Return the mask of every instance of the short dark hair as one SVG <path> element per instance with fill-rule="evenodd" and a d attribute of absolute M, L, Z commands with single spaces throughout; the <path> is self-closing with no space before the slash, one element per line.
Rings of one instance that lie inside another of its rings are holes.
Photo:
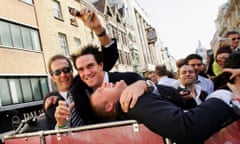
<path fill-rule="evenodd" d="M 228 45 L 224 45 L 222 46 L 217 50 L 215 58 L 216 60 L 217 55 L 224 53 L 232 54 L 231 53 L 233 52 L 230 46 Z"/>
<path fill-rule="evenodd" d="M 226 60 L 224 64 L 224 68 L 239 69 L 240 67 L 240 52 L 235 52 L 231 54 Z M 230 76 L 231 74 L 229 73 L 227 73 L 225 74 L 227 78 L 230 83 L 234 84 L 234 82 L 235 78 L 234 78 L 230 80 Z"/>
<path fill-rule="evenodd" d="M 57 54 L 53 56 L 49 59 L 48 64 L 48 70 L 50 74 L 53 72 L 51 68 L 52 63 L 56 60 L 62 59 L 66 60 L 68 64 L 72 71 L 72 65 L 69 59 L 65 56 L 60 54 Z"/>
<path fill-rule="evenodd" d="M 99 64 L 103 62 L 103 53 L 98 46 L 89 44 L 89 45 L 86 46 L 81 49 L 78 53 L 74 54 L 71 55 L 71 58 L 74 66 L 77 70 L 76 63 L 76 59 L 79 57 L 90 54 L 93 55 L 97 63 Z"/>
<path fill-rule="evenodd" d="M 155 67 L 155 71 L 158 76 L 164 76 L 168 74 L 168 73 L 167 69 L 165 65 L 158 65 Z"/>
<path fill-rule="evenodd" d="M 230 37 L 228 36 L 234 34 L 239 34 L 240 36 L 239 32 L 235 31 L 229 31 L 226 33 L 226 37 Z"/>
<path fill-rule="evenodd" d="M 180 64 L 177 70 L 177 73 L 176 77 L 179 78 L 181 68 L 184 66 L 190 66 L 186 63 L 182 63 L 181 66 Z"/>
<path fill-rule="evenodd" d="M 186 63 L 188 64 L 190 60 L 195 59 L 197 59 L 201 61 L 202 63 L 202 57 L 198 54 L 192 54 L 188 55 L 185 59 Z"/>
<path fill-rule="evenodd" d="M 177 59 L 176 64 L 177 68 L 180 68 L 182 65 L 187 64 L 186 60 L 183 58 L 182 58 L 178 60 Z"/>

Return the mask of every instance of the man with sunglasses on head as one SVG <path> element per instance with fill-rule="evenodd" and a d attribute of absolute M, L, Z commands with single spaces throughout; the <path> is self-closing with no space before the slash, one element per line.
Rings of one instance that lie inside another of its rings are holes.
<path fill-rule="evenodd" d="M 239 44 L 240 40 L 240 36 L 239 32 L 235 31 L 229 31 L 228 33 L 227 31 L 226 37 L 232 40 L 231 47 L 234 51 L 240 51 Z"/>
<path fill-rule="evenodd" d="M 48 93 L 45 97 L 44 100 L 43 104 L 44 110 L 48 123 L 48 124 L 47 128 L 41 128 L 44 129 L 54 129 L 56 125 L 56 121 L 54 115 L 59 100 L 66 101 L 68 100 L 67 97 L 68 96 L 70 91 L 71 91 L 72 85 L 77 78 L 73 78 L 73 71 L 71 63 L 68 58 L 62 55 L 54 55 L 54 56 L 50 58 L 48 65 L 48 69 L 51 76 L 51 80 L 56 84 L 58 91 Z M 87 27 L 94 31 L 96 35 L 97 35 L 102 46 L 102 51 L 104 55 L 103 62 L 104 60 L 104 65 L 103 70 L 108 71 L 113 67 L 117 60 L 119 56 L 116 40 L 115 39 L 111 39 L 109 35 L 106 34 L 106 31 L 101 24 L 99 19 L 95 13 L 86 9 L 82 9 L 81 12 L 82 17 L 79 17 Z M 80 87 L 84 87 L 82 92 L 81 90 L 80 93 L 85 93 L 85 89 L 84 91 L 85 85 L 82 83 L 78 83 Z M 92 18 L 90 20 L 84 18 L 85 15 Z M 78 125 L 82 125 L 84 123 L 80 122 L 79 121 Z M 73 107 L 73 104 L 71 104 L 70 107 Z"/>

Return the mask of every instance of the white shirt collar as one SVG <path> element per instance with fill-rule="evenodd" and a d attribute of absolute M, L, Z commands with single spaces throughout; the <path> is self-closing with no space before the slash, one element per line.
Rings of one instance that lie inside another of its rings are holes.
<path fill-rule="evenodd" d="M 105 72 L 104 70 L 104 78 L 102 84 L 104 83 L 108 83 L 109 81 L 109 77 L 108 72 Z M 94 91 L 98 88 L 95 89 L 96 88 L 93 89 Z"/>
<path fill-rule="evenodd" d="M 109 76 L 108 72 L 104 72 L 104 81 L 102 82 L 107 83 L 109 82 Z"/>
<path fill-rule="evenodd" d="M 66 101 L 67 97 L 68 92 L 67 91 L 63 92 L 59 91 L 60 94 Z"/>

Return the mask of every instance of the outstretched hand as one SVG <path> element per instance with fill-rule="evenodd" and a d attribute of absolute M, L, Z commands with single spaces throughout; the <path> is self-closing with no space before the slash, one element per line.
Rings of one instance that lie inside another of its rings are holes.
<path fill-rule="evenodd" d="M 82 9 L 80 12 L 82 15 L 80 18 L 86 26 L 93 30 L 95 30 L 97 28 L 102 28 L 100 21 L 98 17 L 95 12 L 92 11 L 88 9 Z"/>
<path fill-rule="evenodd" d="M 83 24 L 92 30 L 97 35 L 98 35 L 99 40 L 102 46 L 106 46 L 112 42 L 112 40 L 109 35 L 107 35 L 105 30 L 101 23 L 100 19 L 99 18 L 95 12 L 89 9 L 85 8 L 80 11 L 77 10 L 73 8 L 69 8 L 69 10 L 70 14 L 76 17 L 77 17 L 82 20 Z M 102 36 L 99 36 L 100 35 Z"/>
<path fill-rule="evenodd" d="M 91 10 L 86 8 L 82 9 L 80 10 L 82 11 L 79 11 L 73 8 L 69 8 L 69 10 L 70 14 L 81 19 L 84 24 L 85 25 L 92 30 L 97 34 L 100 34 L 103 30 L 103 28 L 101 24 L 100 20 L 94 11 Z"/>

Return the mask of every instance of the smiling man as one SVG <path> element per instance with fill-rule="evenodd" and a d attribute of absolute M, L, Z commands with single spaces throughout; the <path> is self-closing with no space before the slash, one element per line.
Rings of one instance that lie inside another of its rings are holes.
<path fill-rule="evenodd" d="M 58 89 L 58 91 L 51 92 L 46 95 L 44 101 L 44 109 L 45 113 L 50 120 L 52 121 L 51 125 L 48 129 L 52 129 L 55 127 L 56 121 L 54 116 L 55 110 L 58 104 L 57 101 L 60 100 L 65 101 L 67 97 L 67 94 L 72 95 L 73 95 L 71 91 L 73 84 L 73 83 L 79 86 L 78 92 L 77 90 L 78 95 L 85 95 L 86 90 L 88 87 L 80 80 L 79 82 L 79 77 L 74 77 L 73 79 L 72 67 L 71 63 L 66 56 L 61 55 L 57 55 L 52 57 L 51 57 L 49 61 L 48 68 L 51 78 L 56 85 Z M 100 22 L 100 20 L 97 15 L 97 14 L 90 10 L 86 9 L 82 9 L 81 12 L 82 15 L 86 15 L 92 18 L 90 20 L 86 20 L 81 17 L 77 18 L 81 19 L 85 26 L 92 30 L 97 36 L 99 41 L 101 44 L 101 49 L 105 57 L 103 57 L 103 61 L 105 64 L 103 68 L 104 70 L 108 71 L 113 67 L 117 60 L 119 56 L 116 40 L 111 38 L 106 32 L 106 30 Z M 75 126 L 79 126 L 83 124 L 84 123 L 77 123 L 73 125 Z M 111 61 L 108 60 L 111 59 Z"/>
<path fill-rule="evenodd" d="M 240 40 L 240 36 L 239 32 L 235 31 L 229 31 L 228 33 L 227 31 L 226 37 L 231 39 L 232 43 L 231 44 L 231 48 L 235 51 L 240 51 L 239 44 Z"/>
<path fill-rule="evenodd" d="M 57 100 L 64 100 L 64 102 L 67 98 L 67 94 L 70 90 L 72 85 L 73 77 L 73 71 L 71 63 L 69 59 L 62 55 L 53 55 L 55 56 L 51 57 L 48 63 L 48 67 L 49 71 L 52 81 L 56 84 L 58 91 L 54 91 L 47 94 L 44 99 L 43 105 L 45 114 L 47 118 L 49 126 L 47 129 L 52 129 L 55 127 L 56 121 L 54 117 L 55 109 Z M 54 103 L 50 105 L 49 104 L 49 103 Z"/>
<path fill-rule="evenodd" d="M 142 80 L 134 86 L 138 87 L 132 87 L 127 94 L 130 98 L 134 98 L 138 96 L 146 90 L 147 90 L 147 86 L 140 75 L 136 73 L 130 72 L 108 72 L 103 69 L 104 65 L 103 60 L 103 54 L 97 46 L 92 45 L 88 45 L 83 48 L 77 53 L 71 56 L 74 66 L 78 72 L 78 76 L 74 80 L 71 92 L 73 95 L 75 106 L 82 118 L 85 124 L 96 123 L 100 121 L 93 113 L 90 104 L 89 98 L 93 91 L 105 83 L 112 82 L 116 82 L 120 80 L 123 80 L 129 85 L 137 81 Z M 63 115 L 67 117 L 68 113 L 61 113 L 61 109 L 66 109 L 63 107 L 58 109 L 56 116 L 57 121 L 63 121 L 64 119 Z M 82 89 L 84 85 L 87 89 Z M 60 126 L 63 123 L 59 123 Z M 108 60 L 111 61 L 111 59 Z"/>
<path fill-rule="evenodd" d="M 52 81 L 55 82 L 59 91 L 69 91 L 70 88 L 72 83 L 73 78 L 72 67 L 70 61 L 65 57 L 61 55 L 55 55 L 50 59 L 48 67 L 49 67 L 49 72 L 51 76 Z"/>
<path fill-rule="evenodd" d="M 185 103 L 186 109 L 194 107 L 197 105 L 198 105 L 204 101 L 208 94 L 204 91 L 202 89 L 199 85 L 195 84 L 196 78 L 196 73 L 194 69 L 191 65 L 183 64 L 185 65 L 180 66 L 178 70 L 178 78 L 180 82 L 180 86 L 177 89 L 179 92 L 183 97 Z M 187 92 L 183 90 L 188 90 Z"/>

